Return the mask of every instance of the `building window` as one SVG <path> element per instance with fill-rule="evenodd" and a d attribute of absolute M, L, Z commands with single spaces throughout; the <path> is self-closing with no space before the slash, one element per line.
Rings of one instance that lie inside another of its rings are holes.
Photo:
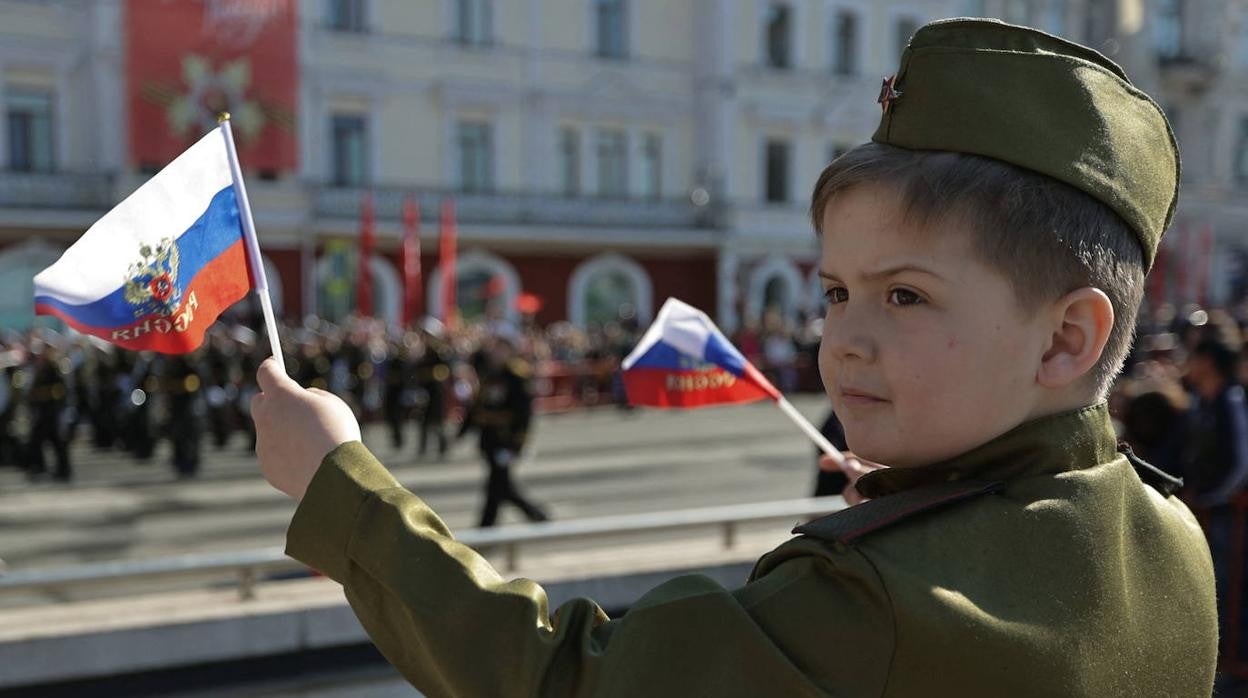
<path fill-rule="evenodd" d="M 908 45 L 910 40 L 917 31 L 919 27 L 918 21 L 912 17 L 901 17 L 896 20 L 895 27 L 895 50 L 894 55 L 900 55 Z"/>
<path fill-rule="evenodd" d="M 783 3 L 773 3 L 768 6 L 763 21 L 764 35 L 764 51 L 766 63 L 769 67 L 780 69 L 789 69 L 792 65 L 792 11 L 790 5 Z"/>
<path fill-rule="evenodd" d="M 467 192 L 484 192 L 493 190 L 493 155 L 492 130 L 489 123 L 476 121 L 461 121 L 458 126 L 458 138 L 460 173 L 460 190 Z"/>
<path fill-rule="evenodd" d="M 335 31 L 354 32 L 366 32 L 365 11 L 365 0 L 328 0 L 327 19 L 327 26 Z"/>
<path fill-rule="evenodd" d="M 858 53 L 858 18 L 853 12 L 842 11 L 837 13 L 833 21 L 832 32 L 832 70 L 834 74 L 844 76 L 855 75 L 858 71 L 857 59 Z"/>
<path fill-rule="evenodd" d="M 1238 139 L 1236 147 L 1236 156 L 1234 166 L 1234 179 L 1236 184 L 1240 186 L 1248 185 L 1248 117 L 1242 117 L 1240 121 Z"/>
<path fill-rule="evenodd" d="M 1158 57 L 1163 60 L 1171 60 L 1179 57 L 1182 53 L 1182 14 L 1183 4 L 1182 0 L 1157 0 L 1155 14 L 1150 18 L 1153 26 L 1153 38 Z"/>
<path fill-rule="evenodd" d="M 597 55 L 601 57 L 619 59 L 627 56 L 626 0 L 594 0 L 595 5 L 596 49 Z"/>
<path fill-rule="evenodd" d="M 30 91 L 11 91 L 6 94 L 8 127 L 9 169 L 16 171 L 33 172 L 50 172 L 53 168 L 52 95 L 48 92 Z"/>
<path fill-rule="evenodd" d="M 1067 26 L 1066 17 L 1067 9 L 1065 0 L 1051 0 L 1044 6 L 1042 16 L 1041 25 L 1044 30 L 1052 34 L 1059 36 L 1064 36 L 1067 32 Z"/>
<path fill-rule="evenodd" d="M 627 134 L 620 130 L 603 130 L 598 133 L 597 140 L 598 182 L 598 192 L 601 197 L 624 197 L 628 196 Z"/>
<path fill-rule="evenodd" d="M 775 203 L 785 203 L 789 201 L 789 168 L 791 146 L 786 140 L 767 140 L 765 148 L 765 187 L 764 196 L 766 202 Z"/>
<path fill-rule="evenodd" d="M 458 0 L 456 38 L 461 44 L 476 46 L 486 45 L 492 43 L 492 0 Z"/>
<path fill-rule="evenodd" d="M 575 128 L 565 127 L 560 130 L 559 146 L 560 154 L 561 191 L 566 196 L 572 197 L 581 195 L 580 157 L 581 153 L 579 132 Z"/>
<path fill-rule="evenodd" d="M 644 178 L 642 195 L 648 198 L 660 198 L 662 190 L 662 148 L 661 137 L 657 134 L 647 134 L 644 139 L 643 154 L 643 174 Z"/>
<path fill-rule="evenodd" d="M 331 162 L 333 184 L 340 186 L 361 186 L 368 183 L 368 170 L 367 125 L 365 117 L 358 115 L 336 115 L 331 118 L 331 141 L 332 145 Z"/>

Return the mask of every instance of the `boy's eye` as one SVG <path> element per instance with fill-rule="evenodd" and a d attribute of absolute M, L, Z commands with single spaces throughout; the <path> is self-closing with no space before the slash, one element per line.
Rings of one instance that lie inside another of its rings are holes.
<path fill-rule="evenodd" d="M 889 297 L 889 301 L 900 306 L 912 305 L 922 303 L 923 299 L 916 293 L 907 289 L 901 288 L 890 290 Z"/>
<path fill-rule="evenodd" d="M 842 303 L 848 301 L 848 292 L 846 288 L 837 286 L 827 289 L 824 294 L 825 300 L 830 304 Z"/>

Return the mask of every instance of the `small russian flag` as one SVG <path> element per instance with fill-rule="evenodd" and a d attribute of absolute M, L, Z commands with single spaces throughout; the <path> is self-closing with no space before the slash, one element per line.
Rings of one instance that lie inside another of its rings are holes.
<path fill-rule="evenodd" d="M 57 317 L 75 329 L 132 350 L 152 350 L 164 353 L 187 353 L 201 345 L 206 330 L 225 309 L 243 297 L 252 287 L 243 223 L 225 132 L 225 127 L 211 131 L 94 224 L 51 266 L 35 276 L 35 313 Z"/>
<path fill-rule="evenodd" d="M 751 402 L 770 398 L 826 455 L 843 467 L 844 457 L 731 343 L 705 313 L 675 298 L 668 298 L 655 320 L 634 349 L 622 362 L 623 381 L 630 404 L 666 408 L 690 408 Z"/>
<path fill-rule="evenodd" d="M 661 308 L 657 318 L 628 357 L 622 363 L 624 384 L 630 403 L 643 406 L 688 408 L 750 402 L 764 399 L 781 400 L 783 395 L 731 343 L 705 313 L 675 298 L 669 298 Z"/>

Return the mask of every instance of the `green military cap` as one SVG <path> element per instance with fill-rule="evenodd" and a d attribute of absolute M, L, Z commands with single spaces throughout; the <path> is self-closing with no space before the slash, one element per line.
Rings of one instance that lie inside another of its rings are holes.
<path fill-rule="evenodd" d="M 1143 249 L 1146 268 L 1151 266 L 1162 236 L 1171 221 L 1177 200 L 1180 165 L 1176 141 L 1162 110 L 1145 93 L 1134 87 L 1120 67 L 1097 51 L 1037 30 L 986 19 L 952 19 L 929 23 L 918 30 L 903 53 L 898 73 L 885 80 L 879 97 L 884 113 L 872 141 L 908 149 L 951 151 L 987 156 L 1047 175 L 1088 193 L 1118 213 L 1136 233 Z"/>

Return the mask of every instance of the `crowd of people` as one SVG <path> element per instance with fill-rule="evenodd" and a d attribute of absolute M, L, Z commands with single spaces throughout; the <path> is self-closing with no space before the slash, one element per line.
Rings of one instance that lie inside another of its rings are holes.
<path fill-rule="evenodd" d="M 26 332 L 0 331 L 0 464 L 22 468 L 34 479 L 70 480 L 74 476 L 68 445 L 79 434 L 97 449 L 117 449 L 140 461 L 152 459 L 158 439 L 167 438 L 172 445 L 171 463 L 179 477 L 193 477 L 199 470 L 203 442 L 222 449 L 243 433 L 249 449 L 254 438 L 248 413 L 258 363 L 270 354 L 266 338 L 252 329 L 262 326 L 244 314 L 231 314 L 212 327 L 201 349 L 184 356 L 125 351 L 89 336 L 37 327 Z M 515 325 L 492 319 L 447 328 L 432 318 L 405 332 L 372 318 L 352 317 L 338 324 L 312 319 L 297 327 L 282 326 L 279 331 L 289 372 L 303 385 L 325 389 L 344 397 L 362 420 L 385 420 L 394 446 L 402 449 L 410 423 L 419 423 L 418 455 L 446 454 L 452 406 L 468 404 L 478 383 L 474 360 L 491 337 L 506 333 L 526 362 L 546 368 L 616 365 L 636 340 L 636 324 L 622 321 L 588 332 L 563 322 L 541 327 L 530 321 Z"/>
<path fill-rule="evenodd" d="M 0 330 L 0 465 L 24 469 L 32 479 L 72 480 L 73 466 L 69 445 L 76 437 L 87 441 L 96 449 L 114 451 L 140 461 L 152 460 L 159 440 L 169 440 L 171 465 L 179 478 L 197 475 L 205 448 L 252 447 L 254 438 L 247 407 L 255 390 L 255 368 L 270 353 L 260 320 L 245 311 L 228 313 L 210 329 L 203 346 L 189 355 L 169 355 L 126 351 L 92 337 L 40 327 L 24 332 Z M 337 324 L 312 317 L 299 326 L 281 326 L 279 332 L 289 373 L 303 385 L 327 390 L 345 398 L 362 421 L 384 422 L 392 447 L 402 450 L 412 429 L 416 430 L 416 457 L 443 457 L 479 385 L 478 366 L 489 339 L 503 333 L 513 339 L 518 356 L 532 366 L 537 400 L 558 391 L 571 394 L 561 404 L 626 404 L 618 367 L 645 329 L 626 313 L 621 320 L 587 330 L 563 321 L 542 326 L 526 315 L 516 325 L 494 317 L 448 327 L 430 317 L 405 332 L 376 319 L 352 316 Z M 773 312 L 761 322 L 748 322 L 731 338 L 785 392 L 819 389 L 813 363 L 818 344 L 818 322 L 785 323 Z"/>

